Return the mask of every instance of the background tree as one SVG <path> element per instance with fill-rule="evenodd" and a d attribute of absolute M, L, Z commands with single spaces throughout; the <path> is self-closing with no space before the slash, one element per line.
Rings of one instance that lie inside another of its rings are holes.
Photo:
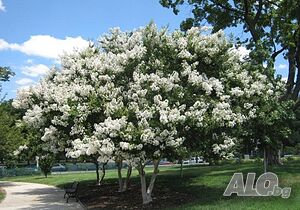
<path fill-rule="evenodd" d="M 106 171 L 106 167 L 108 163 L 108 161 L 102 163 L 98 161 L 98 156 L 96 155 L 89 155 L 91 156 L 85 155 L 81 155 L 77 160 L 81 162 L 90 162 L 94 164 L 96 169 L 95 171 L 96 173 L 96 185 L 100 185 L 99 186 L 102 184 L 105 177 Z M 101 173 L 100 175 L 99 171 L 100 169 Z M 100 176 L 101 174 L 101 178 Z"/>
<path fill-rule="evenodd" d="M 52 154 L 45 154 L 47 155 L 40 156 L 39 161 L 39 166 L 45 177 L 47 178 L 48 174 L 52 173 L 51 172 L 51 169 L 54 163 L 55 159 Z"/>
<path fill-rule="evenodd" d="M 300 88 L 300 73 L 299 69 L 300 57 L 300 1 L 286 0 L 281 1 L 271 0 L 266 1 L 260 0 L 236 0 L 232 1 L 220 0 L 193 0 L 189 1 L 179 0 L 160 0 L 162 6 L 173 9 L 174 14 L 178 14 L 180 5 L 187 3 L 192 7 L 193 18 L 188 18 L 182 22 L 181 27 L 183 31 L 193 26 L 197 26 L 206 23 L 212 26 L 214 31 L 231 27 L 235 27 L 242 26 L 243 32 L 249 33 L 250 37 L 243 40 L 236 36 L 237 42 L 246 44 L 247 48 L 252 50 L 250 54 L 251 58 L 260 63 L 267 61 L 269 66 L 273 66 L 275 59 L 279 54 L 284 53 L 284 57 L 288 60 L 289 68 L 289 72 L 287 82 L 287 86 L 286 97 L 298 100 Z M 268 75 L 273 76 L 274 71 L 268 71 Z"/>
<path fill-rule="evenodd" d="M 12 71 L 11 70 L 9 67 L 1 67 L 0 65 L 0 95 L 2 91 L 2 82 L 4 82 L 9 81 L 10 77 L 15 75 L 16 74 Z M 1 103 L 4 99 L 6 95 L 6 94 L 3 97 L 2 95 L 0 101 Z"/>
<path fill-rule="evenodd" d="M 241 28 L 241 32 L 249 34 L 243 40 L 237 36 L 237 45 L 245 44 L 246 48 L 251 50 L 250 55 L 251 61 L 257 64 L 268 63 L 268 68 L 261 69 L 270 78 L 274 78 L 274 62 L 278 55 L 282 53 L 289 63 L 289 70 L 284 99 L 292 99 L 297 101 L 296 106 L 300 104 L 299 98 L 300 84 L 300 71 L 299 67 L 300 53 L 300 1 L 286 0 L 281 1 L 271 0 L 266 1 L 260 0 L 236 0 L 232 1 L 220 0 L 191 0 L 187 1 L 181 0 L 160 0 L 162 6 L 173 9 L 174 14 L 178 14 L 181 5 L 189 5 L 192 9 L 192 17 L 188 18 L 181 23 L 181 29 L 186 30 L 194 26 L 208 24 L 213 27 L 213 32 L 226 28 L 237 27 Z M 272 157 L 273 164 L 279 163 L 278 157 Z M 270 151 L 271 155 L 277 153 L 277 151 Z"/>
<path fill-rule="evenodd" d="M 189 151 L 184 147 L 181 147 L 177 149 L 173 152 L 169 154 L 166 154 L 165 157 L 166 158 L 170 161 L 173 162 L 178 161 L 178 162 L 180 165 L 180 177 L 183 178 L 183 161 L 186 160 L 190 159 L 191 155 Z"/>
<path fill-rule="evenodd" d="M 180 9 L 180 5 L 189 4 L 192 8 L 192 13 L 193 17 L 189 17 L 181 23 L 181 29 L 186 30 L 194 26 L 202 25 L 207 23 L 212 26 L 214 32 L 223 29 L 233 27 L 240 27 L 242 31 L 250 35 L 243 40 L 236 36 L 237 44 L 245 44 L 247 48 L 251 50 L 250 57 L 259 63 L 266 62 L 272 67 L 276 58 L 280 53 L 285 52 L 285 57 L 289 63 L 289 75 L 287 85 L 287 93 L 297 100 L 300 88 L 299 55 L 300 38 L 299 31 L 299 23 L 300 5 L 299 1 L 287 0 L 280 1 L 272 0 L 265 1 L 261 0 L 236 0 L 232 1 L 220 0 L 191 0 L 187 1 L 181 0 L 160 0 L 162 6 L 173 9 L 174 14 L 178 14 Z M 274 72 L 271 68 L 266 68 L 264 72 L 273 77 Z M 295 83 L 294 80 L 298 69 L 297 79 Z"/>
<path fill-rule="evenodd" d="M 17 125 L 17 121 L 21 119 L 21 115 L 24 113 L 17 110 L 12 106 L 12 100 L 8 100 L 10 101 L 4 101 L 0 103 L 0 146 L 1 144 L 0 151 L 0 162 L 3 164 L 9 165 L 13 166 L 15 164 L 11 164 L 15 161 L 15 157 L 13 155 L 13 151 L 17 149 L 20 145 L 24 144 L 25 140 L 25 136 L 24 136 L 22 128 L 21 128 Z"/>
<path fill-rule="evenodd" d="M 275 43 L 279 45 L 284 49 L 285 49 L 284 53 L 285 59 L 288 59 L 289 68 L 287 84 L 286 98 L 291 98 L 297 101 L 296 108 L 300 105 L 299 97 L 300 85 L 300 2 L 291 0 L 285 0 L 281 1 L 275 1 L 276 9 L 273 15 L 274 19 L 273 24 L 271 28 L 275 35 Z"/>

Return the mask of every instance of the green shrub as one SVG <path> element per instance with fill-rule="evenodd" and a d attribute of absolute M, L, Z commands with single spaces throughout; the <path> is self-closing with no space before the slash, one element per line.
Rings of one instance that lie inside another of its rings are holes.
<path fill-rule="evenodd" d="M 50 174 L 52 166 L 53 166 L 55 160 L 53 156 L 49 155 L 44 155 L 46 156 L 42 156 L 39 160 L 39 165 L 41 169 L 41 170 L 47 179 L 47 175 Z"/>

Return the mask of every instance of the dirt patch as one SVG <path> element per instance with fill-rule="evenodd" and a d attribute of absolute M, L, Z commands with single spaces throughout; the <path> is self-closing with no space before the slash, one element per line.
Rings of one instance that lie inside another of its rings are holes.
<path fill-rule="evenodd" d="M 127 192 L 122 193 L 118 193 L 118 183 L 106 183 L 100 186 L 95 186 L 95 184 L 89 183 L 84 183 L 79 188 L 79 198 L 82 203 L 89 209 L 128 209 L 132 210 L 149 209 L 161 209 L 168 208 L 177 207 L 181 205 L 192 201 L 193 199 L 191 195 L 186 193 L 180 192 L 175 192 L 169 188 L 162 186 L 157 185 L 154 189 L 152 199 L 153 197 L 153 202 L 147 206 L 142 205 L 142 200 L 140 188 L 140 185 L 136 184 L 131 184 L 131 185 Z"/>

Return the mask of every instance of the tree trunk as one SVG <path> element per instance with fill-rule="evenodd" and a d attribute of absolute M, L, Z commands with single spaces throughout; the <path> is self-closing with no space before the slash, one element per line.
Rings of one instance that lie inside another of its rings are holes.
<path fill-rule="evenodd" d="M 129 184 L 132 171 L 132 166 L 130 163 L 128 166 L 126 179 L 125 180 L 124 182 L 122 191 L 124 192 L 127 191 Z"/>
<path fill-rule="evenodd" d="M 99 162 L 96 160 L 94 163 L 96 167 L 96 185 L 100 185 L 100 182 L 99 179 L 100 181 L 99 176 Z"/>
<path fill-rule="evenodd" d="M 267 148 L 266 152 L 268 165 L 282 165 L 282 161 L 281 163 L 278 153 L 278 149 L 275 149 L 270 146 L 267 146 Z"/>
<path fill-rule="evenodd" d="M 294 100 L 298 100 L 300 89 L 300 70 L 298 67 L 297 70 L 297 76 L 295 84 L 295 88 L 294 88 L 292 96 Z"/>
<path fill-rule="evenodd" d="M 183 160 L 181 160 L 180 169 L 180 177 L 183 178 Z"/>
<path fill-rule="evenodd" d="M 122 192 L 123 190 L 123 185 L 122 170 L 122 162 L 124 161 L 120 160 L 117 160 L 118 175 L 118 177 L 119 187 L 118 192 Z"/>
<path fill-rule="evenodd" d="M 153 173 L 151 178 L 149 186 L 147 190 L 147 192 L 150 196 L 150 198 L 154 187 L 154 186 L 156 178 L 159 172 L 158 168 L 159 162 L 159 160 L 155 160 L 154 162 L 153 160 L 154 166 L 153 166 L 154 168 Z"/>
<path fill-rule="evenodd" d="M 294 47 L 290 47 L 288 51 L 288 62 L 289 64 L 288 77 L 286 85 L 287 91 L 286 89 L 286 94 L 285 98 L 289 98 L 291 96 L 293 88 L 294 88 L 295 80 L 294 82 L 295 78 L 296 68 L 295 61 L 296 63 L 295 59 L 294 54 L 295 56 L 295 49 Z"/>
<path fill-rule="evenodd" d="M 297 101 L 299 97 L 300 87 L 300 30 L 300 13 L 299 15 L 300 9 L 300 4 L 299 4 L 297 9 L 298 17 L 297 15 L 298 29 L 294 37 L 296 46 L 295 56 L 295 60 L 296 66 L 298 73 L 297 71 L 297 76 L 294 90 L 293 91 L 293 98 Z"/>
<path fill-rule="evenodd" d="M 105 171 L 106 173 L 105 166 L 106 166 L 108 162 L 107 160 L 104 164 L 103 162 L 102 169 L 101 167 L 102 174 L 101 178 L 99 182 L 99 185 L 101 185 L 105 176 Z"/>
<path fill-rule="evenodd" d="M 264 146 L 264 173 L 268 172 L 267 171 L 267 167 L 268 163 L 267 157 L 266 146 Z"/>
<path fill-rule="evenodd" d="M 139 175 L 141 180 L 141 188 L 143 203 L 144 205 L 152 202 L 152 198 L 151 196 L 154 186 L 155 181 L 158 173 L 159 172 L 158 168 L 159 162 L 159 160 L 155 160 L 154 162 L 153 160 L 154 165 L 154 169 L 150 182 L 148 189 L 147 187 L 146 178 L 144 168 L 146 166 L 140 163 L 138 166 Z"/>
<path fill-rule="evenodd" d="M 145 166 L 140 166 L 139 171 L 139 173 L 141 181 L 141 188 L 143 203 L 144 205 L 149 203 L 153 201 L 152 200 L 151 196 L 148 195 L 147 190 L 146 179 L 144 169 L 143 167 Z"/>

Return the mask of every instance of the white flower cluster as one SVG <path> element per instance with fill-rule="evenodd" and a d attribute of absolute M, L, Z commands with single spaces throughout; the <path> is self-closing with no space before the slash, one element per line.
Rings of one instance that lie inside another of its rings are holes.
<path fill-rule="evenodd" d="M 247 71 L 247 66 L 241 62 L 238 54 L 231 50 L 231 45 L 221 31 L 211 35 L 200 34 L 199 28 L 192 28 L 185 34 L 179 31 L 170 34 L 165 30 L 157 30 L 155 24 L 151 24 L 146 27 L 132 32 L 123 32 L 118 29 L 112 29 L 110 33 L 101 38 L 98 45 L 91 46 L 83 51 L 62 57 L 62 68 L 58 70 L 54 69 L 35 86 L 26 91 L 20 91 L 13 103 L 15 107 L 27 109 L 23 121 L 43 131 L 42 140 L 53 149 L 66 145 L 67 154 L 71 157 L 78 157 L 82 155 L 98 155 L 100 160 L 122 157 L 132 162 L 141 161 L 162 156 L 166 150 L 174 150 L 180 147 L 186 140 L 189 135 L 189 128 L 202 129 L 216 129 L 220 127 L 227 127 L 231 128 L 255 116 L 259 97 L 278 97 L 280 88 L 277 84 L 271 84 L 265 76 L 255 71 Z M 219 154 L 221 150 L 232 147 L 235 142 L 224 139 L 224 144 L 218 144 L 214 145 L 214 151 Z"/>
<path fill-rule="evenodd" d="M 233 157 L 233 153 L 232 152 L 234 145 L 235 147 L 235 143 L 237 140 L 238 139 L 234 138 L 228 136 L 224 133 L 223 132 L 220 136 L 214 135 L 217 140 L 219 140 L 224 141 L 220 144 L 213 144 L 213 151 L 214 153 L 219 155 L 220 157 L 228 159 Z"/>
<path fill-rule="evenodd" d="M 13 155 L 16 156 L 20 155 L 22 152 L 27 150 L 28 149 L 27 145 L 22 145 L 20 146 L 19 147 L 19 148 L 13 152 Z"/>

